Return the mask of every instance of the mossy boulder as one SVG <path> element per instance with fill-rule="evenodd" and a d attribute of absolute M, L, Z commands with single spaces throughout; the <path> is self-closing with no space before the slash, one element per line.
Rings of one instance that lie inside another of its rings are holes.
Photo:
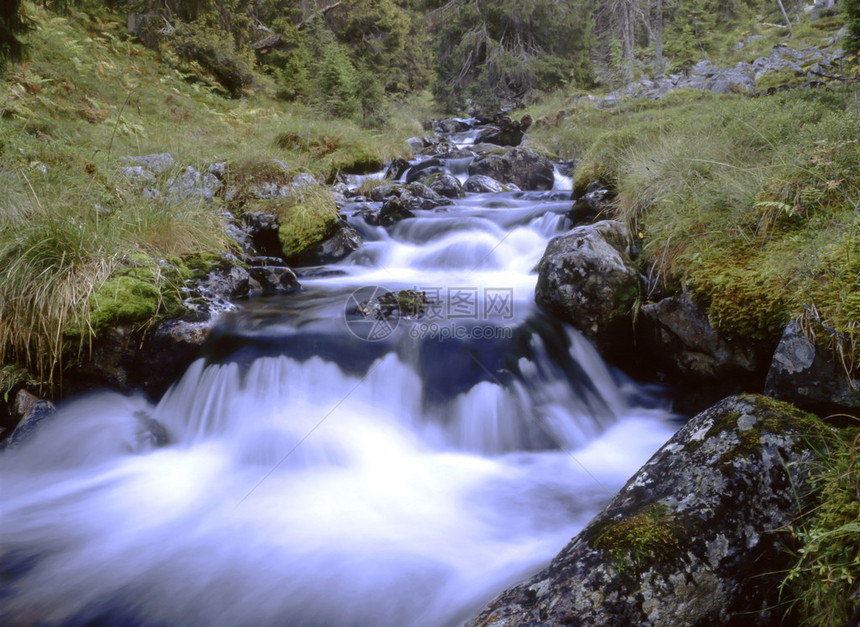
<path fill-rule="evenodd" d="M 792 558 L 782 549 L 791 536 L 783 530 L 796 518 L 804 489 L 829 432 L 818 419 L 791 406 L 758 395 L 730 397 L 692 419 L 640 469 L 597 517 L 540 573 L 499 595 L 468 624 L 473 627 L 512 627 L 518 625 L 644 625 L 661 626 L 735 624 L 758 625 L 778 623 L 779 584 Z"/>
<path fill-rule="evenodd" d="M 298 259 L 315 246 L 333 236 L 337 230 L 338 211 L 330 192 L 320 186 L 310 186 L 305 188 L 294 198 L 278 207 L 278 234 L 282 249 L 283 257 L 288 260 Z"/>
<path fill-rule="evenodd" d="M 146 269 L 134 269 L 120 275 L 111 277 L 91 297 L 89 323 L 97 336 L 108 327 L 120 324 L 142 325 L 152 321 L 159 313 L 176 314 L 181 310 L 181 302 L 176 294 L 161 291 L 154 283 L 154 277 L 146 276 L 151 272 Z"/>

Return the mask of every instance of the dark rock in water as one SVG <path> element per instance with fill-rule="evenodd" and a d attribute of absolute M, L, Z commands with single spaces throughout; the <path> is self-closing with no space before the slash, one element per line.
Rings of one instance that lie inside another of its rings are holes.
<path fill-rule="evenodd" d="M 659 365 L 673 374 L 694 382 L 711 381 L 740 376 L 748 376 L 757 371 L 758 366 L 754 349 L 749 343 L 730 342 L 712 327 L 705 312 L 692 299 L 687 292 L 640 307 L 640 346 L 651 358 L 659 361 Z"/>
<path fill-rule="evenodd" d="M 555 182 L 553 165 L 546 156 L 530 148 L 520 147 L 511 149 L 501 149 L 480 156 L 473 160 L 468 169 L 469 176 L 479 174 L 488 176 L 503 183 L 512 183 L 524 190 L 551 190 Z"/>
<path fill-rule="evenodd" d="M 15 448 L 35 435 L 42 421 L 55 413 L 56 409 L 52 402 L 39 398 L 25 390 L 19 390 L 15 397 L 13 407 L 13 417 L 18 419 L 18 423 L 6 442 L 0 447 L 0 451 L 6 448 Z"/>
<path fill-rule="evenodd" d="M 607 506 L 545 569 L 491 601 L 468 625 L 485 627 L 555 625 L 646 625 L 672 627 L 679 625 L 779 625 L 779 585 L 793 558 L 782 548 L 786 530 L 803 505 L 804 487 L 816 462 L 816 451 L 828 432 L 817 419 L 791 406 L 759 396 L 730 397 L 692 419 L 637 472 Z"/>
<path fill-rule="evenodd" d="M 138 429 L 136 433 L 136 452 L 167 446 L 169 443 L 169 437 L 166 428 L 159 422 L 153 418 L 146 412 L 142 410 L 135 412 L 134 416 L 138 423 Z"/>
<path fill-rule="evenodd" d="M 362 241 L 360 236 L 356 230 L 347 224 L 344 220 L 340 219 L 333 236 L 315 245 L 298 257 L 292 260 L 296 265 L 305 266 L 327 265 L 343 259 L 360 248 Z"/>
<path fill-rule="evenodd" d="M 453 199 L 456 198 L 461 198 L 465 195 L 462 186 L 457 178 L 447 173 L 438 173 L 430 176 L 425 180 L 430 189 L 442 196 Z"/>
<path fill-rule="evenodd" d="M 448 173 L 444 163 L 438 159 L 431 159 L 411 168 L 405 176 L 405 183 L 423 182 L 431 176 L 438 174 L 444 174 Z"/>
<path fill-rule="evenodd" d="M 369 221 L 370 224 L 387 227 L 404 219 L 415 217 L 413 212 L 404 206 L 400 199 L 395 198 L 386 201 L 383 205 L 378 216 L 378 220 L 375 224 Z"/>
<path fill-rule="evenodd" d="M 213 268 L 201 285 L 215 294 L 226 299 L 234 299 L 247 296 L 249 289 L 249 275 L 247 270 L 233 261 L 224 259 Z"/>
<path fill-rule="evenodd" d="M 453 133 L 468 131 L 471 127 L 470 123 L 464 120 L 453 118 L 435 121 L 435 129 L 437 132 L 448 133 Z"/>
<path fill-rule="evenodd" d="M 803 406 L 833 406 L 854 410 L 860 407 L 860 380 L 849 377 L 837 357 L 818 347 L 807 339 L 797 322 L 793 320 L 786 329 L 774 354 L 765 385 L 765 393 L 774 397 Z"/>
<path fill-rule="evenodd" d="M 370 319 L 386 319 L 394 317 L 400 317 L 412 319 L 422 316 L 430 303 L 425 292 L 413 290 L 402 290 L 397 292 L 384 292 L 375 298 L 359 303 L 352 313 Z"/>
<path fill-rule="evenodd" d="M 535 292 L 535 299 L 538 305 L 576 327 L 606 356 L 614 356 L 627 352 L 632 346 L 632 308 L 641 295 L 641 278 L 629 256 L 630 246 L 627 230 L 619 221 L 602 221 L 593 225 L 577 227 L 551 240 L 537 268 L 539 274 Z"/>
<path fill-rule="evenodd" d="M 516 121 L 505 115 L 499 117 L 495 126 L 491 126 L 486 129 L 477 136 L 475 143 L 489 143 L 504 146 L 519 146 L 521 143 L 526 132 L 532 123 L 532 117 L 526 114 L 520 121 Z"/>
<path fill-rule="evenodd" d="M 280 293 L 290 293 L 300 289 L 300 285 L 294 271 L 288 267 L 280 266 L 255 266 L 248 269 L 251 279 L 254 284 L 251 290 L 251 295 L 258 293 L 265 295 L 270 295 Z"/>
<path fill-rule="evenodd" d="M 477 193 L 495 193 L 507 191 L 520 191 L 518 187 L 510 183 L 503 184 L 488 176 L 482 175 L 472 175 L 467 179 L 463 185 L 463 189 L 468 192 Z"/>
<path fill-rule="evenodd" d="M 391 162 L 384 175 L 385 179 L 396 181 L 400 179 L 405 172 L 411 167 L 408 161 L 402 158 L 396 158 Z"/>

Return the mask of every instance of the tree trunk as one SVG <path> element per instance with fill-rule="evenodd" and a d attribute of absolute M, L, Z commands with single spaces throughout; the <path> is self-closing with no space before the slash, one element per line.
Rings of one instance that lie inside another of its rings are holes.
<path fill-rule="evenodd" d="M 655 72 L 656 76 L 663 76 L 664 72 L 663 45 L 663 0 L 656 0 L 654 33 L 655 35 Z"/>
<path fill-rule="evenodd" d="M 628 80 L 633 80 L 634 68 L 633 60 L 634 58 L 634 18 L 632 4 L 632 0 L 626 0 L 622 5 L 622 21 L 621 25 L 622 31 L 622 47 L 624 71 L 625 78 Z"/>
<path fill-rule="evenodd" d="M 777 0 L 778 3 L 787 25 L 789 30 L 789 34 L 793 39 L 793 29 L 791 23 L 783 5 L 782 0 Z"/>

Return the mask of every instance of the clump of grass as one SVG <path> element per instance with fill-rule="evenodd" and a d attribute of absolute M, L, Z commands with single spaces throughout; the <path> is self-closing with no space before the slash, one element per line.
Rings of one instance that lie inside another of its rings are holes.
<path fill-rule="evenodd" d="M 331 193 L 327 188 L 317 185 L 310 185 L 294 190 L 288 201 L 278 201 L 276 207 L 279 218 L 279 236 L 285 258 L 290 259 L 298 258 L 310 248 L 331 236 L 336 228 L 338 212 Z"/>
<path fill-rule="evenodd" d="M 24 173 L 5 172 L 3 177 L 14 189 L 6 192 L 0 211 L 4 222 L 0 230 L 0 273 L 5 278 L 0 287 L 0 363 L 16 363 L 28 368 L 40 381 L 53 382 L 65 359 L 83 350 L 110 322 L 135 322 L 143 325 L 166 311 L 165 294 L 170 293 L 169 301 L 177 304 L 181 276 L 164 270 L 164 257 L 186 255 L 201 248 L 226 249 L 226 240 L 215 211 L 194 204 L 145 201 L 130 202 L 115 188 L 112 203 L 104 206 L 94 200 L 105 202 L 104 191 L 80 186 L 75 180 L 56 173 L 53 180 L 38 180 L 40 193 Z M 144 284 L 155 304 L 139 316 L 112 316 L 111 312 L 131 305 L 129 289 L 110 291 L 111 280 L 119 285 L 132 267 L 138 270 L 137 282 Z"/>
<path fill-rule="evenodd" d="M 358 194 L 369 197 L 374 188 L 392 184 L 392 181 L 388 179 L 376 177 L 366 177 L 356 190 Z"/>
<path fill-rule="evenodd" d="M 832 436 L 827 454 L 821 457 L 821 465 L 810 486 L 815 497 L 812 509 L 801 516 L 791 530 L 797 548 L 793 553 L 796 562 L 784 579 L 781 590 L 792 623 L 803 625 L 846 625 L 856 603 L 860 584 L 860 544 L 856 541 L 860 530 L 860 447 L 860 434 L 856 428 L 850 428 Z"/>
<path fill-rule="evenodd" d="M 690 101 L 681 98 L 637 105 L 625 103 L 612 113 L 585 110 L 566 119 L 552 133 L 571 144 L 561 145 L 562 156 L 578 156 L 565 151 L 584 151 L 574 179 L 580 188 L 599 178 L 616 190 L 615 215 L 643 236 L 643 258 L 649 272 L 671 291 L 687 288 L 706 309 L 713 325 L 730 337 L 756 344 L 763 356 L 772 351 L 788 319 L 806 319 L 809 335 L 841 356 L 848 372 L 856 370 L 857 358 L 860 278 L 857 199 L 860 195 L 860 142 L 860 117 L 852 94 L 817 90 L 798 90 L 755 99 L 732 96 L 702 96 Z M 534 131 L 543 139 L 545 130 Z"/>

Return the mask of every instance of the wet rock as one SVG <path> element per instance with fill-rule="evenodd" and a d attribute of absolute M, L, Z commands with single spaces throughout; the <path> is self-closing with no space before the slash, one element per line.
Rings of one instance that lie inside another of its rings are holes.
<path fill-rule="evenodd" d="M 459 180 L 450 174 L 443 172 L 431 176 L 425 179 L 426 182 L 430 189 L 442 196 L 453 199 L 456 198 L 461 198 L 465 195 Z"/>
<path fill-rule="evenodd" d="M 295 272 L 291 269 L 282 265 L 274 266 L 269 265 L 267 266 L 253 266 L 248 270 L 251 280 L 252 286 L 249 295 L 258 295 L 256 294 L 268 295 L 294 292 L 300 289 L 300 285 L 296 276 Z"/>
<path fill-rule="evenodd" d="M 504 146 L 519 146 L 522 142 L 526 132 L 530 127 L 532 123 L 532 117 L 526 114 L 520 121 L 513 120 L 505 115 L 501 115 L 497 120 L 495 125 L 488 127 L 477 136 L 475 143 L 486 143 Z"/>
<path fill-rule="evenodd" d="M 606 508 L 577 535 L 545 569 L 491 601 L 468 626 L 499 627 L 550 625 L 648 625 L 657 626 L 738 624 L 766 625 L 779 623 L 779 584 L 792 558 L 781 546 L 787 535 L 782 531 L 796 518 L 816 456 L 815 448 L 826 431 L 817 419 L 789 405 L 758 396 L 731 397 L 693 418 L 632 477 Z"/>
<path fill-rule="evenodd" d="M 394 198 L 386 201 L 383 205 L 379 213 L 377 225 L 387 227 L 392 225 L 404 219 L 415 217 L 414 213 L 405 207 L 399 198 Z"/>
<path fill-rule="evenodd" d="M 507 191 L 518 191 L 517 187 L 510 184 L 505 185 L 488 176 L 482 175 L 472 175 L 464 183 L 463 188 L 466 192 L 479 193 L 495 193 Z"/>
<path fill-rule="evenodd" d="M 860 405 L 860 380 L 848 376 L 836 356 L 818 347 L 807 339 L 796 321 L 792 321 L 786 329 L 774 354 L 765 385 L 765 393 L 774 397 L 803 406 L 835 406 L 855 411 Z"/>
<path fill-rule="evenodd" d="M 435 126 L 436 132 L 447 133 L 454 133 L 467 131 L 471 128 L 471 124 L 466 120 L 458 118 L 450 118 L 436 121 Z"/>
<path fill-rule="evenodd" d="M 421 154 L 426 145 L 424 141 L 420 138 L 415 137 L 411 137 L 406 140 L 406 142 L 412 152 L 413 155 Z"/>
<path fill-rule="evenodd" d="M 361 247 L 362 241 L 358 232 L 341 219 L 338 223 L 334 235 L 326 240 L 313 246 L 292 262 L 301 266 L 330 264 L 341 260 Z"/>
<path fill-rule="evenodd" d="M 538 305 L 576 327 L 606 356 L 613 357 L 626 353 L 632 348 L 632 310 L 641 293 L 641 278 L 630 257 L 629 234 L 622 223 L 614 221 L 604 221 L 591 225 L 577 227 L 551 240 L 537 268 L 538 276 L 535 292 L 535 300 Z"/>
<path fill-rule="evenodd" d="M 386 170 L 384 176 L 385 179 L 396 181 L 400 180 L 403 175 L 410 167 L 410 165 L 408 161 L 402 158 L 395 158 Z"/>
<path fill-rule="evenodd" d="M 42 399 L 23 389 L 17 392 L 12 407 L 13 419 L 18 419 L 18 423 L 7 440 L 0 446 L 0 450 L 15 448 L 35 435 L 42 421 L 52 415 L 56 410 L 55 406 L 49 401 Z"/>
<path fill-rule="evenodd" d="M 553 165 L 547 157 L 531 148 L 523 147 L 508 149 L 498 149 L 493 152 L 475 158 L 468 168 L 469 175 L 485 175 L 503 183 L 512 183 L 524 190 L 552 190 L 555 181 Z"/>
<path fill-rule="evenodd" d="M 420 182 L 434 174 L 447 173 L 445 166 L 445 162 L 439 158 L 432 158 L 412 166 L 405 176 L 405 183 Z"/>
<path fill-rule="evenodd" d="M 249 274 L 247 270 L 236 263 L 238 260 L 224 259 L 213 268 L 201 285 L 220 297 L 227 299 L 234 299 L 247 296 L 249 288 Z"/>

